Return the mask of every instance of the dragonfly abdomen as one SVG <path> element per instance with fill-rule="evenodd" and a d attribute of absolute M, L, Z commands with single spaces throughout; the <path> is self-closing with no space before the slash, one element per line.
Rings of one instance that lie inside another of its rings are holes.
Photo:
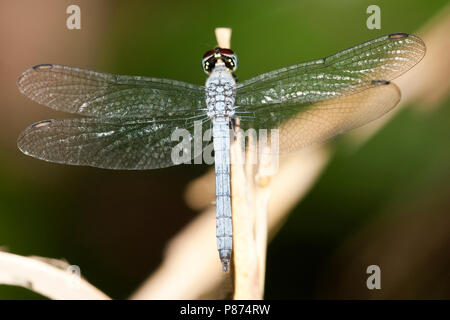
<path fill-rule="evenodd" d="M 230 142 L 229 117 L 215 117 L 213 120 L 213 138 L 215 157 L 216 191 L 216 228 L 217 246 L 224 271 L 228 271 L 228 265 L 231 257 L 232 245 L 232 222 L 230 180 Z"/>

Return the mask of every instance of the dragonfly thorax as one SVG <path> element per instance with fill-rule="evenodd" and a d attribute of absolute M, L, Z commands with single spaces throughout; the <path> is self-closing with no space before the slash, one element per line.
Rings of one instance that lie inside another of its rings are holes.
<path fill-rule="evenodd" d="M 207 113 L 210 118 L 221 116 L 229 117 L 234 114 L 235 90 L 235 81 L 229 69 L 224 65 L 217 65 L 211 73 L 206 82 L 205 88 L 206 94 Z"/>

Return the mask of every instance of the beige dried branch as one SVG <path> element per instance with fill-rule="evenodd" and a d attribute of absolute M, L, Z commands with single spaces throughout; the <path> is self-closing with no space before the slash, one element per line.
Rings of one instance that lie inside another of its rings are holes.
<path fill-rule="evenodd" d="M 219 47 L 222 48 L 228 48 L 228 50 L 231 46 L 231 39 L 232 29 L 230 28 L 226 28 L 222 27 L 220 28 L 216 28 L 215 31 L 216 39 Z"/>
<path fill-rule="evenodd" d="M 106 300 L 110 298 L 81 277 L 71 272 L 74 269 L 65 261 L 53 259 L 46 259 L 38 257 L 25 257 L 5 252 L 0 252 L 0 284 L 19 286 L 26 288 L 52 299 L 65 300 L 91 299 L 100 300 Z"/>
<path fill-rule="evenodd" d="M 261 244 L 257 244 L 257 239 L 264 239 L 261 237 L 257 238 L 256 234 L 261 232 L 266 233 L 267 231 L 256 228 L 256 222 L 258 218 L 256 213 L 255 192 L 255 169 L 253 164 L 255 160 L 255 154 L 251 152 L 244 154 L 243 149 L 242 131 L 238 131 L 236 138 L 231 147 L 231 181 L 232 201 L 233 223 L 233 257 L 232 262 L 234 274 L 234 299 L 262 299 L 263 294 L 262 289 L 259 283 L 260 279 L 259 274 L 261 268 L 258 247 L 262 246 L 265 253 L 265 243 Z M 255 143 L 250 137 L 248 152 Z"/>

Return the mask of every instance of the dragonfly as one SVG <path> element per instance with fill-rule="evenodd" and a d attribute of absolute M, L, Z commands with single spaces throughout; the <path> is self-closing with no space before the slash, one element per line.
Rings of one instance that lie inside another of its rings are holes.
<path fill-rule="evenodd" d="M 31 125 L 18 136 L 18 147 L 24 154 L 43 160 L 57 163 L 113 169 L 140 170 L 163 168 L 178 164 L 173 161 L 172 151 L 179 143 L 170 138 L 174 129 L 185 128 L 193 137 L 196 122 L 200 124 L 203 130 L 212 129 L 216 183 L 216 239 L 223 271 L 228 271 L 232 250 L 232 219 L 230 183 L 230 144 L 236 119 L 241 129 L 278 129 L 279 154 L 296 151 L 308 145 L 325 141 L 338 134 L 363 125 L 382 116 L 394 107 L 400 100 L 400 90 L 391 81 L 415 66 L 426 53 L 425 43 L 417 36 L 405 33 L 394 33 L 379 37 L 326 57 L 267 72 L 241 82 L 236 81 L 235 74 L 238 64 L 238 57 L 231 49 L 217 47 L 205 53 L 202 59 L 202 66 L 208 77 L 204 86 L 173 80 L 139 76 L 116 75 L 56 64 L 39 64 L 25 71 L 18 80 L 19 91 L 37 103 L 54 109 L 83 116 L 72 118 L 44 120 Z M 191 158 L 198 157 L 210 142 L 202 140 L 200 149 L 189 154 Z"/>

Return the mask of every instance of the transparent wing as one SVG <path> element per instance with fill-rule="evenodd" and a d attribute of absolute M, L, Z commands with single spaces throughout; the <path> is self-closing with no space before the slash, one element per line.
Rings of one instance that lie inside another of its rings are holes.
<path fill-rule="evenodd" d="M 150 119 L 137 118 L 133 119 L 99 118 L 79 118 L 77 119 L 65 119 L 47 120 L 36 123 L 24 130 L 18 138 L 18 147 L 26 154 L 47 161 L 66 164 L 81 165 L 112 169 L 150 169 L 168 167 L 179 163 L 173 161 L 172 154 L 174 148 L 179 151 L 182 156 L 188 156 L 185 161 L 199 156 L 208 142 L 202 142 L 202 138 L 196 140 L 203 144 L 196 150 L 189 139 L 195 134 L 195 123 L 203 132 L 211 126 L 209 119 L 198 119 L 199 122 L 189 121 L 185 119 L 174 119 L 154 121 Z M 172 140 L 172 135 L 175 129 L 181 129 L 186 131 L 181 131 Z M 183 141 L 181 137 L 187 137 L 188 145 L 179 143 Z M 184 147 L 189 148 L 190 151 L 181 151 Z M 182 147 L 177 149 L 177 145 Z"/>
<path fill-rule="evenodd" d="M 270 104 L 270 108 L 266 108 L 267 116 L 271 112 L 280 112 L 276 107 L 280 105 L 300 105 L 306 103 L 316 102 L 357 93 L 374 86 L 373 80 L 384 80 L 389 81 L 399 76 L 411 68 L 423 58 L 426 50 L 423 41 L 418 37 L 404 33 L 397 33 L 380 37 L 324 58 L 295 65 L 263 74 L 238 84 L 236 88 L 237 92 L 236 100 L 237 112 L 250 113 Z"/>
<path fill-rule="evenodd" d="M 268 129 L 267 134 L 271 143 L 277 138 L 280 153 L 292 152 L 308 145 L 324 141 L 338 134 L 363 125 L 378 118 L 393 108 L 400 101 L 400 92 L 397 86 L 392 83 L 380 81 L 375 86 L 356 94 L 313 103 L 298 105 L 277 106 L 277 112 L 272 112 L 270 106 L 267 111 L 255 112 L 255 117 L 241 119 L 240 126 L 244 131 L 250 128 L 261 129 Z M 270 129 L 279 129 L 271 134 Z M 256 131 L 259 135 L 264 132 Z"/>
<path fill-rule="evenodd" d="M 179 81 L 146 77 L 117 75 L 92 71 L 68 66 L 49 64 L 35 66 L 25 71 L 18 80 L 19 90 L 26 96 L 38 103 L 57 110 L 87 116 L 110 117 L 127 117 L 131 118 L 142 117 L 159 117 L 171 116 L 181 111 L 187 110 L 197 110 L 205 108 L 204 87 Z"/>

